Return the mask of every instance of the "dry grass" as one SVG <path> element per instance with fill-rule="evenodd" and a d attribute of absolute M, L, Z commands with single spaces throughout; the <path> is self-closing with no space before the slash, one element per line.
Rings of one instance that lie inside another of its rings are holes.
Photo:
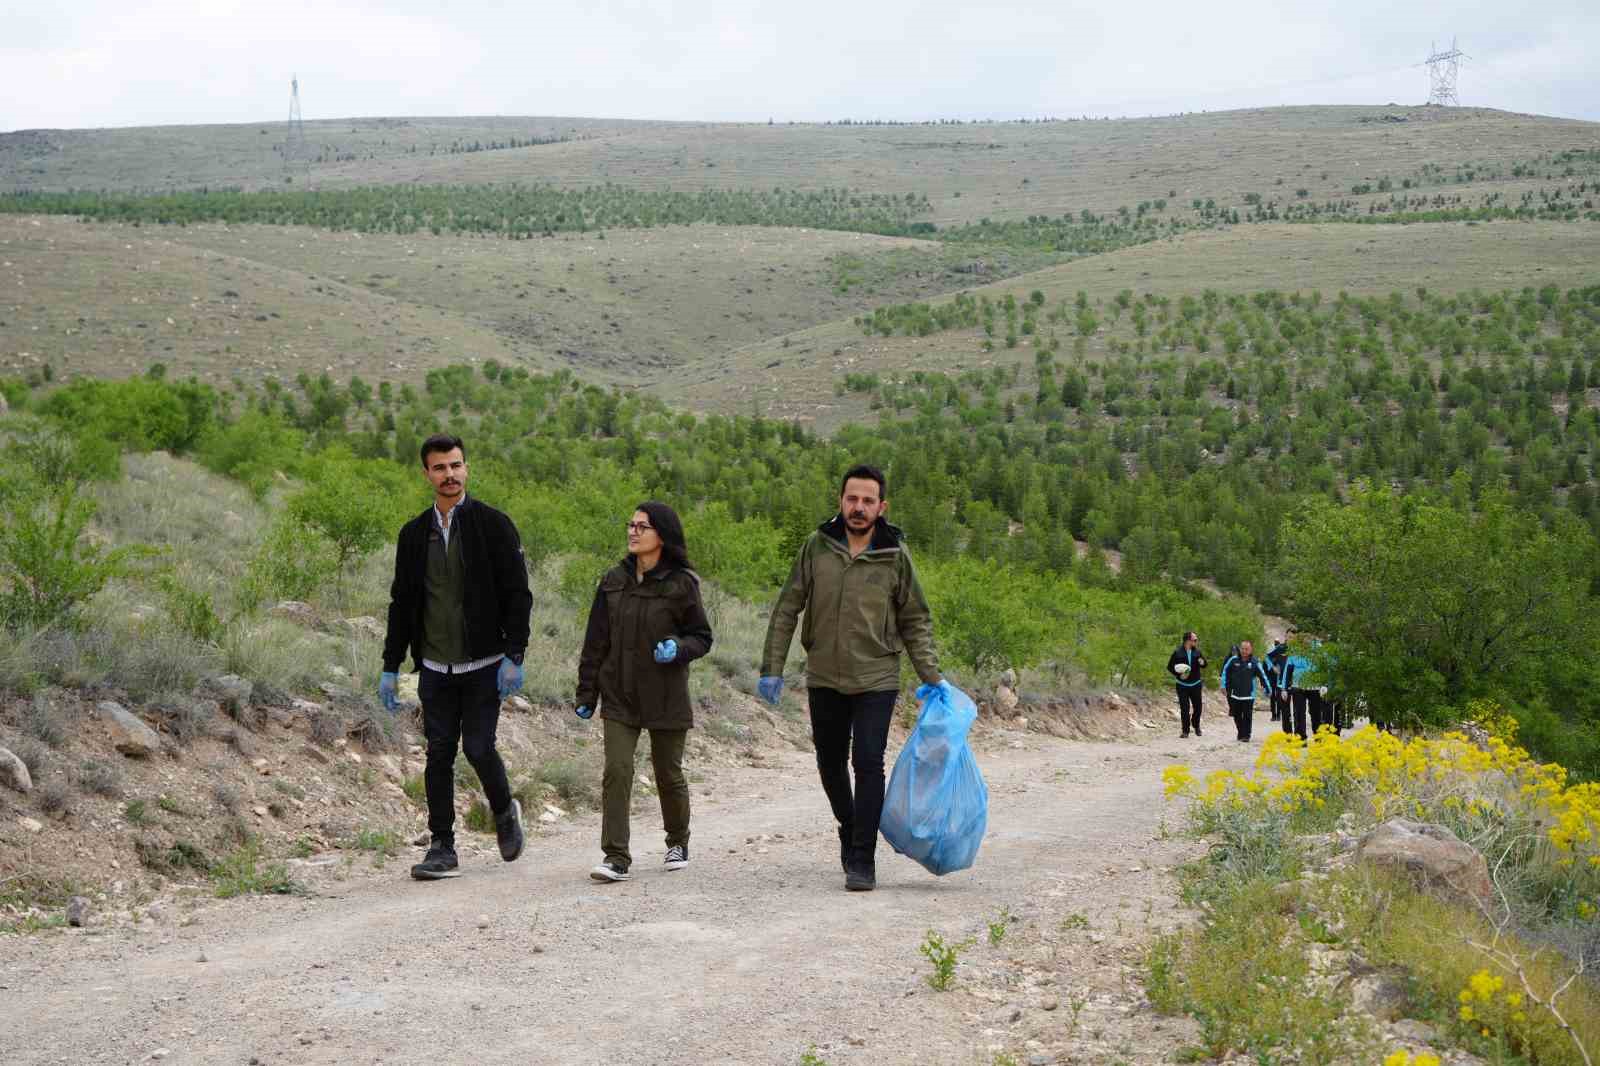
<path fill-rule="evenodd" d="M 1234 204 L 1244 193 L 1307 189 L 1314 199 L 1345 195 L 1356 182 L 1406 175 L 1422 165 L 1529 159 L 1542 152 L 1597 145 L 1596 124 L 1469 108 L 1329 106 L 1257 109 L 1146 119 L 920 127 L 627 122 L 526 117 L 482 119 L 369 119 L 309 123 L 307 140 L 359 158 L 311 167 L 312 187 L 399 182 L 544 182 L 580 186 L 609 181 L 641 188 L 860 188 L 866 192 L 928 193 L 937 223 L 1107 209 L 1175 194 L 1178 201 L 1211 196 Z M 272 146 L 280 137 L 278 125 L 240 125 L 73 131 L 0 138 L 0 188 L 187 188 L 200 185 L 281 186 L 284 172 Z M 587 139 L 524 149 L 428 156 L 426 146 L 459 138 L 486 140 L 567 132 Z"/>

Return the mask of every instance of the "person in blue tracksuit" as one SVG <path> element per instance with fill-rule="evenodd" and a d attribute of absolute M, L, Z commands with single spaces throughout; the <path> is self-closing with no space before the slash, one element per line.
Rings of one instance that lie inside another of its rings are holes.
<path fill-rule="evenodd" d="M 1278 721 L 1281 714 L 1287 711 L 1287 692 L 1282 683 L 1282 676 L 1284 665 L 1289 655 L 1287 640 L 1283 638 L 1274 638 L 1272 649 L 1266 654 L 1266 663 L 1269 676 L 1273 682 L 1273 691 L 1271 701 L 1271 721 Z"/>
<path fill-rule="evenodd" d="M 1271 695 L 1273 683 L 1262 660 L 1253 657 L 1253 643 L 1247 640 L 1240 643 L 1237 655 L 1230 656 L 1223 666 L 1220 677 L 1221 686 L 1228 702 L 1229 711 L 1236 724 L 1239 742 L 1248 742 L 1251 738 L 1257 680 L 1261 683 L 1262 690 Z"/>
<path fill-rule="evenodd" d="M 1187 738 L 1192 730 L 1197 737 L 1202 735 L 1200 725 L 1202 694 L 1202 681 L 1201 674 L 1208 662 L 1198 647 L 1197 633 L 1188 630 L 1183 636 L 1182 641 L 1169 658 L 1166 670 L 1175 677 L 1182 729 L 1181 738 Z M 1182 663 L 1189 668 L 1183 672 L 1177 669 Z"/>
<path fill-rule="evenodd" d="M 1306 657 L 1297 650 L 1287 654 L 1278 677 L 1279 698 L 1284 700 L 1283 731 L 1287 733 L 1297 733 L 1303 740 L 1309 737 L 1307 713 L 1308 699 L 1315 694 L 1315 688 L 1308 686 L 1312 673 L 1312 665 Z"/>

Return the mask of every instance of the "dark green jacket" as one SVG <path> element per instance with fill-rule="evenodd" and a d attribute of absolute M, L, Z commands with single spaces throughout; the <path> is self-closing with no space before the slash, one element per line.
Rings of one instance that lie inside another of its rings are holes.
<path fill-rule="evenodd" d="M 579 665 L 578 704 L 600 709 L 601 717 L 643 729 L 690 729 L 694 724 L 688 685 L 688 663 L 707 654 L 714 638 L 701 602 L 698 577 L 691 571 L 660 564 L 639 580 L 631 555 L 601 577 L 591 609 Z M 653 656 L 655 645 L 669 638 L 676 640 L 679 652 L 672 663 L 656 663 Z"/>
<path fill-rule="evenodd" d="M 899 654 L 906 650 L 921 681 L 932 684 L 942 678 L 933 639 L 931 613 L 898 528 L 880 519 L 868 548 L 852 560 L 844 520 L 839 514 L 806 538 L 771 615 L 761 667 L 762 676 L 781 676 L 799 616 L 804 614 L 800 637 L 806 656 L 807 686 L 833 689 L 846 694 L 899 689 Z"/>

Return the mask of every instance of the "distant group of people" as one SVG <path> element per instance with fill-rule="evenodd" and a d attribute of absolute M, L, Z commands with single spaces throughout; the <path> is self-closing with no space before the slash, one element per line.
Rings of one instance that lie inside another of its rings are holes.
<path fill-rule="evenodd" d="M 477 774 L 490 808 L 501 858 L 515 862 L 526 845 L 522 811 L 495 743 L 501 702 L 522 688 L 532 599 L 520 536 L 509 516 L 467 495 L 468 463 L 461 438 L 441 433 L 422 442 L 420 463 L 435 496 L 431 506 L 399 530 L 379 690 L 384 707 L 398 711 L 398 673 L 408 654 L 416 665 L 426 747 L 425 787 L 431 843 L 410 874 L 420 881 L 459 876 L 455 836 L 455 763 L 459 749 Z M 842 477 L 838 512 L 805 539 L 771 616 L 760 667 L 759 696 L 775 706 L 782 697 L 784 667 L 796 628 L 807 654 L 807 694 L 819 776 L 837 824 L 845 887 L 854 892 L 875 888 L 875 852 L 885 791 L 884 756 L 899 685 L 900 653 L 905 651 L 922 683 L 946 686 L 935 653 L 931 613 L 899 530 L 886 520 L 888 502 L 883 472 L 863 464 Z M 688 664 L 708 653 L 713 641 L 679 515 L 667 504 L 647 500 L 625 520 L 626 555 L 598 579 L 579 659 L 574 713 L 586 721 L 598 712 L 603 728 L 601 860 L 589 873 L 596 882 L 620 882 L 631 878 L 630 815 L 635 755 L 641 734 L 647 731 L 665 831 L 664 869 L 681 870 L 689 865 L 690 794 L 682 760 L 694 713 L 688 685 Z"/>
<path fill-rule="evenodd" d="M 1269 700 L 1270 720 L 1282 723 L 1282 731 L 1309 738 L 1325 725 L 1338 732 L 1345 724 L 1339 702 L 1331 696 L 1322 672 L 1315 669 L 1311 661 L 1298 647 L 1294 632 L 1276 640 L 1264 658 L 1256 658 L 1252 640 L 1244 640 L 1230 648 L 1217 677 L 1240 743 L 1251 741 L 1257 696 L 1264 694 Z M 1167 670 L 1175 679 L 1182 738 L 1202 735 L 1201 724 L 1204 672 L 1209 663 L 1199 646 L 1198 634 L 1191 630 L 1184 633 L 1180 643 L 1168 659 Z"/>

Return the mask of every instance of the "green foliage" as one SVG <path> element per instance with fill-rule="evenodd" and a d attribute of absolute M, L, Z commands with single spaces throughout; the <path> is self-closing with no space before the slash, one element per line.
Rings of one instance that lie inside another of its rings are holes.
<path fill-rule="evenodd" d="M 0 527 L 0 624 L 13 631 L 73 622 L 73 611 L 114 577 L 127 572 L 128 561 L 144 552 L 132 545 L 109 550 L 85 535 L 95 509 L 94 502 L 82 496 L 74 483 L 58 488 L 52 496 L 32 506 L 19 502 L 12 509 L 9 521 Z"/>
<path fill-rule="evenodd" d="M 289 499 L 288 512 L 300 525 L 323 538 L 332 549 L 336 581 L 341 585 L 349 568 L 360 559 L 395 537 L 400 501 L 404 499 L 404 476 L 393 464 L 337 458 L 317 464 L 312 483 Z"/>
<path fill-rule="evenodd" d="M 166 450 L 177 454 L 192 449 L 215 420 L 218 405 L 216 394 L 210 387 L 196 382 L 171 382 L 146 377 L 112 381 L 80 378 L 54 391 L 35 404 L 34 410 L 66 426 L 89 428 L 128 451 Z"/>
<path fill-rule="evenodd" d="M 972 941 L 949 942 L 930 928 L 918 950 L 931 964 L 933 972 L 925 978 L 929 985 L 936 990 L 945 991 L 951 987 L 961 952 L 972 946 Z"/>
<path fill-rule="evenodd" d="M 1298 617 L 1317 630 L 1337 635 L 1314 657 L 1321 682 L 1348 696 L 1361 695 L 1375 718 L 1413 725 L 1449 725 L 1455 708 L 1477 697 L 1499 697 L 1516 706 L 1541 697 L 1577 693 L 1586 683 L 1585 659 L 1595 640 L 1593 605 L 1587 588 L 1595 543 L 1575 520 L 1562 515 L 1548 530 L 1532 515 L 1515 509 L 1504 495 L 1484 495 L 1470 510 L 1447 500 L 1358 487 L 1345 507 L 1319 501 L 1306 506 L 1286 530 L 1287 562 Z"/>
<path fill-rule="evenodd" d="M 319 536 L 292 515 L 284 514 L 274 521 L 248 565 L 238 596 L 241 608 L 250 610 L 268 601 L 284 599 L 302 601 L 311 598 L 338 574 L 338 561 L 332 544 Z"/>
<path fill-rule="evenodd" d="M 283 862 L 265 862 L 261 855 L 259 842 L 252 837 L 209 869 L 214 884 L 215 894 L 220 899 L 249 894 L 291 894 L 303 891 L 302 887 L 291 879 Z"/>
<path fill-rule="evenodd" d="M 250 409 L 233 421 L 211 425 L 199 443 L 196 456 L 206 467 L 217 473 L 234 478 L 249 487 L 258 500 L 264 498 L 276 474 L 299 472 L 304 454 L 304 435 L 298 430 L 283 423 L 280 418 Z"/>
<path fill-rule="evenodd" d="M 1002 908 L 998 916 L 988 923 L 988 940 L 991 946 L 997 947 L 1002 944 L 1008 933 L 1010 925 L 1015 922 L 1015 918 L 1007 908 Z"/>

